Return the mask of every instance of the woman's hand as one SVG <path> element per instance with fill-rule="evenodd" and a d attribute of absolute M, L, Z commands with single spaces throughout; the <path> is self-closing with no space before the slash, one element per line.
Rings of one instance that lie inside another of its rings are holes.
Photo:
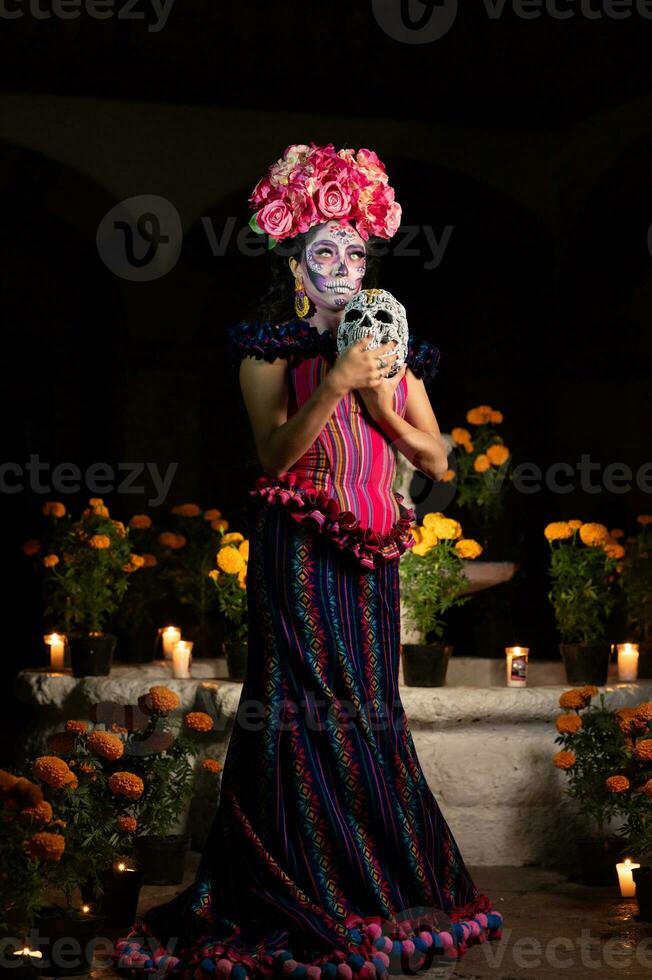
<path fill-rule="evenodd" d="M 371 387 L 362 387 L 358 390 L 372 418 L 377 419 L 390 415 L 394 410 L 394 397 L 398 385 L 406 373 L 407 365 L 404 363 L 397 372 L 395 376 L 390 378 L 384 377 L 375 385 Z"/>
<path fill-rule="evenodd" d="M 393 351 L 396 342 L 392 341 L 384 345 L 368 350 L 367 345 L 374 335 L 369 335 L 355 343 L 339 356 L 327 376 L 330 382 L 336 386 L 343 395 L 355 389 L 371 391 L 388 385 L 387 373 L 393 366 L 397 356 Z M 378 358 L 385 362 L 385 366 L 379 369 Z M 397 379 L 389 379 L 393 382 Z"/>

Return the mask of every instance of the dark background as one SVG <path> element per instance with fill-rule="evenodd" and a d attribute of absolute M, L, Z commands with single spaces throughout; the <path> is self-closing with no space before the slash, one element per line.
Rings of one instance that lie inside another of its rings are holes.
<path fill-rule="evenodd" d="M 383 264 L 382 281 L 407 307 L 411 329 L 442 348 L 441 370 L 429 393 L 443 432 L 462 423 L 470 406 L 487 402 L 506 414 L 502 433 L 518 462 L 577 464 L 584 453 L 601 466 L 593 478 L 599 491 L 565 493 L 511 494 L 504 529 L 522 565 L 516 582 L 476 598 L 456 627 L 459 653 L 501 655 L 505 642 L 529 643 L 533 656 L 556 656 L 556 640 L 546 597 L 546 547 L 541 532 L 547 520 L 579 516 L 632 530 L 637 513 L 650 511 L 650 495 L 639 488 L 620 495 L 601 487 L 602 470 L 619 461 L 635 470 L 648 461 L 652 270 L 648 239 L 652 213 L 652 20 L 615 5 L 567 3 L 568 19 L 546 12 L 525 20 L 507 3 L 501 17 L 491 17 L 483 3 L 458 12 L 447 34 L 419 45 L 382 28 L 374 2 L 314 4 L 176 1 L 162 30 L 142 1 L 128 14 L 119 1 L 108 18 L 46 16 L 56 8 L 41 0 L 37 14 L 16 1 L 0 26 L 0 281 L 3 329 L 3 460 L 24 467 L 33 453 L 48 464 L 179 463 L 164 509 L 189 499 L 222 510 L 234 529 L 242 525 L 244 493 L 258 471 L 236 374 L 224 364 L 224 327 L 246 316 L 266 284 L 266 257 L 246 254 L 235 239 L 250 217 L 246 199 L 258 179 L 289 143 L 309 141 L 375 149 L 387 167 L 407 227 L 453 228 L 442 262 L 432 269 L 422 233 L 410 245 L 418 254 L 401 254 L 399 235 Z M 25 480 L 17 493 L 0 492 L 3 523 L 4 679 L 41 657 L 41 600 L 20 544 L 38 533 L 42 501 L 60 498 L 76 512 L 90 494 L 38 493 Z M 130 280 L 107 266 L 96 239 L 99 223 L 121 201 L 142 195 L 164 198 L 180 221 L 178 260 L 159 278 Z M 101 493 L 116 518 L 147 509 L 147 496 L 115 492 Z M 233 228 L 224 254 L 213 255 L 206 233 L 208 219 L 218 236 Z M 455 8 L 448 2 L 434 6 L 436 17 Z M 413 17 L 430 8 L 413 0 Z"/>

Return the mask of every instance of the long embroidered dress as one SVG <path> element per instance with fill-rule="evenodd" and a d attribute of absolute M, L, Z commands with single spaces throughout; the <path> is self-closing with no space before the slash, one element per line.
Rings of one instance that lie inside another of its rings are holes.
<path fill-rule="evenodd" d="M 248 667 L 224 766 L 218 810 L 193 884 L 169 903 L 151 910 L 118 947 L 118 964 L 125 972 L 180 972 L 196 980 L 216 974 L 236 980 L 291 974 L 301 980 L 350 980 L 428 966 L 436 956 L 458 957 L 471 943 L 500 938 L 502 917 L 476 888 L 419 764 L 398 691 L 400 621 L 398 559 L 414 542 L 410 529 L 415 517 L 392 487 L 396 463 L 389 442 L 367 413 L 358 392 L 344 396 L 312 447 L 278 479 L 261 476 L 248 495 Z M 299 409 L 335 362 L 335 339 L 301 320 L 285 324 L 243 323 L 230 327 L 228 352 L 234 365 L 246 356 L 289 361 L 289 415 Z M 439 351 L 432 345 L 411 335 L 407 361 L 415 375 L 429 382 L 436 374 Z M 395 408 L 405 415 L 407 378 L 397 385 Z M 258 705 L 257 725 L 245 708 Z"/>

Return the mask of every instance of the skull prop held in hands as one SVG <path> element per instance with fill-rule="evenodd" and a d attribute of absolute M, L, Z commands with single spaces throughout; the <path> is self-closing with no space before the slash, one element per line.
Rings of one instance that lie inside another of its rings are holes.
<path fill-rule="evenodd" d="M 338 354 L 342 354 L 352 345 L 368 335 L 373 335 L 367 345 L 372 349 L 396 340 L 398 346 L 393 350 L 398 356 L 388 376 L 393 377 L 400 369 L 406 359 L 409 333 L 405 308 L 393 295 L 383 289 L 363 289 L 356 293 L 346 306 L 338 328 L 337 339 Z"/>

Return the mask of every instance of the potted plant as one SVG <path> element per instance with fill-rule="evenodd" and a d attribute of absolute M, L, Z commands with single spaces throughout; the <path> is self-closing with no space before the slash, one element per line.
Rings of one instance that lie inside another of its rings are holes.
<path fill-rule="evenodd" d="M 615 863 L 631 853 L 636 861 L 648 859 L 652 852 L 652 815 L 650 805 L 652 794 L 652 701 L 637 706 L 614 709 L 607 706 L 604 694 L 600 694 L 599 706 L 590 702 L 598 693 L 596 686 L 588 685 L 562 693 L 559 705 L 566 710 L 556 718 L 557 742 L 563 748 L 553 756 L 554 765 L 568 774 L 568 794 L 578 802 L 579 810 L 587 825 L 587 833 L 577 840 L 582 878 L 587 884 L 613 884 L 617 882 Z M 607 827 L 617 817 L 621 824 L 616 833 L 608 832 Z"/>
<path fill-rule="evenodd" d="M 101 676 L 109 674 L 116 643 L 115 635 L 103 632 L 107 620 L 117 610 L 128 587 L 130 575 L 144 564 L 143 557 L 132 553 L 127 530 L 121 522 L 112 519 L 101 498 L 92 498 L 78 520 L 73 520 L 60 502 L 47 501 L 42 510 L 52 523 L 45 539 L 40 560 L 45 573 L 44 586 L 46 616 L 52 616 L 57 624 L 62 624 L 68 641 L 73 676 Z"/>
<path fill-rule="evenodd" d="M 638 534 L 627 539 L 625 543 L 625 553 L 622 563 L 620 582 L 625 601 L 628 638 L 639 644 L 638 677 L 643 679 L 652 677 L 652 515 L 640 515 L 637 519 L 639 526 Z M 611 536 L 622 537 L 622 531 L 611 531 Z"/>
<path fill-rule="evenodd" d="M 194 641 L 194 655 L 198 657 L 217 656 L 222 633 L 222 624 L 217 621 L 218 608 L 216 592 L 207 575 L 214 565 L 215 555 L 228 528 L 228 523 L 216 508 L 204 510 L 195 503 L 175 505 L 171 510 L 172 529 L 161 532 L 157 538 L 161 548 L 162 578 L 169 585 L 176 600 L 190 612 L 192 621 L 187 625 L 186 634 Z"/>
<path fill-rule="evenodd" d="M 601 685 L 606 684 L 611 649 L 609 643 L 605 642 L 606 622 L 615 604 L 614 584 L 619 563 L 624 553 L 623 547 L 612 538 L 604 525 L 571 520 L 549 523 L 543 531 L 550 547 L 550 590 L 548 594 L 561 638 L 560 649 L 569 683 L 587 683 Z"/>
<path fill-rule="evenodd" d="M 217 590 L 218 606 L 230 626 L 229 637 L 222 642 L 222 648 L 227 660 L 228 676 L 233 680 L 241 681 L 245 679 L 247 660 L 247 640 L 248 634 L 246 581 L 249 550 L 249 543 L 240 532 L 230 532 L 223 536 L 215 560 L 217 567 L 208 572 Z"/>
<path fill-rule="evenodd" d="M 464 562 L 478 557 L 483 550 L 477 542 L 462 537 L 462 528 L 458 522 L 438 512 L 425 514 L 422 524 L 411 528 L 417 543 L 401 558 L 399 569 L 402 615 L 402 635 L 406 641 L 401 644 L 404 683 L 408 686 L 444 686 L 452 645 L 443 642 L 446 611 L 467 601 L 469 597 L 463 594 L 468 587 Z M 436 638 L 434 642 L 427 642 L 430 635 Z"/>
<path fill-rule="evenodd" d="M 118 638 L 117 655 L 121 661 L 132 663 L 144 663 L 154 661 L 157 651 L 158 615 L 162 615 L 166 604 L 164 582 L 160 573 L 160 546 L 158 540 L 158 533 L 149 514 L 140 513 L 131 516 L 128 522 L 130 541 L 134 550 L 143 558 L 142 573 L 133 577 L 118 609 L 114 623 Z"/>

